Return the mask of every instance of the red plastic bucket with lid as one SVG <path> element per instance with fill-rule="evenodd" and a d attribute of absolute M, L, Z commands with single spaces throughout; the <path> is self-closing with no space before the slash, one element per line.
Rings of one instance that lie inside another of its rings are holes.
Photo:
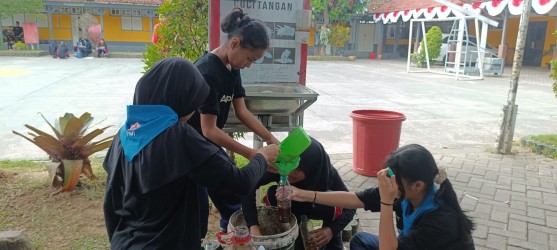
<path fill-rule="evenodd" d="M 382 168 L 386 157 L 393 151 L 398 148 L 399 144 L 402 123 L 406 118 L 404 114 L 392 111 L 378 110 L 353 110 L 350 115 L 353 121 L 353 168 L 354 172 L 367 176 L 376 176 L 378 171 Z"/>

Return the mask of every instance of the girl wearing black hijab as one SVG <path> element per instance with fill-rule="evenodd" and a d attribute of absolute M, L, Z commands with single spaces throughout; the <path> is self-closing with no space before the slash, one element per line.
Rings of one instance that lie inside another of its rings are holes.
<path fill-rule="evenodd" d="M 348 191 L 337 171 L 331 163 L 328 155 L 321 144 L 313 138 L 311 138 L 311 144 L 300 156 L 300 162 L 298 167 L 289 174 L 288 179 L 291 185 L 303 189 L 321 191 Z M 323 247 L 328 250 L 333 249 L 344 250 L 340 232 L 351 222 L 355 213 L 355 209 L 345 209 L 303 202 L 292 201 L 291 211 L 296 217 L 299 223 L 301 215 L 307 215 L 308 219 L 322 220 L 323 224 L 322 228 L 315 230 L 311 234 L 314 239 L 313 244 L 318 247 Z M 251 234 L 260 236 L 260 232 L 255 200 L 255 189 L 249 195 L 242 197 L 242 210 Z M 267 205 L 276 206 L 277 202 L 275 196 L 277 186 L 275 185 L 268 188 L 266 197 L 264 198 Z M 259 183 L 257 187 L 273 182 L 278 182 L 280 178 L 279 174 L 266 173 Z M 297 237 L 295 249 L 304 249 L 301 237 Z"/>
<path fill-rule="evenodd" d="M 133 104 L 127 107 L 127 120 L 115 137 L 103 164 L 108 174 L 105 197 L 104 212 L 107 230 L 112 249 L 200 249 L 200 226 L 198 195 L 198 183 L 210 189 L 225 188 L 239 194 L 247 194 L 265 173 L 268 161 L 274 161 L 278 153 L 278 147 L 274 145 L 262 147 L 245 168 L 239 169 L 217 153 L 218 148 L 206 140 L 186 122 L 208 94 L 209 88 L 200 74 L 191 63 L 181 58 L 175 57 L 161 60 L 137 82 Z"/>

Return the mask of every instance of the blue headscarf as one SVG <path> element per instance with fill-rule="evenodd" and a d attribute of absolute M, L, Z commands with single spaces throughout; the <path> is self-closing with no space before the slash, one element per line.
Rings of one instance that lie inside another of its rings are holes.
<path fill-rule="evenodd" d="M 437 188 L 433 184 L 430 190 L 423 200 L 419 205 L 417 209 L 415 209 L 411 214 L 409 210 L 411 205 L 408 199 L 402 199 L 401 203 L 403 215 L 403 224 L 404 222 L 403 228 L 399 235 L 400 236 L 404 235 L 407 232 L 414 228 L 414 224 L 415 220 L 424 214 L 431 212 L 437 209 L 438 205 L 434 200 Z"/>
<path fill-rule="evenodd" d="M 158 135 L 165 130 L 176 123 L 180 117 L 186 116 L 196 110 L 205 99 L 209 91 L 209 87 L 202 76 L 192 63 L 180 57 L 170 57 L 162 60 L 156 63 L 138 82 L 135 91 L 133 105 L 128 106 L 126 123 L 122 127 L 120 131 L 120 140 L 125 156 L 128 161 L 132 161 L 135 156 Z"/>

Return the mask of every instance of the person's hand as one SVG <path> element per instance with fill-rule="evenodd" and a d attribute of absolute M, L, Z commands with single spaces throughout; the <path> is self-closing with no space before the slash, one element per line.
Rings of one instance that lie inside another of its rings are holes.
<path fill-rule="evenodd" d="M 257 150 L 257 153 L 261 153 L 265 158 L 267 162 L 274 162 L 280 152 L 280 151 L 277 145 L 273 144 L 272 145 L 268 145 L 261 148 Z"/>
<path fill-rule="evenodd" d="M 314 192 L 297 188 L 293 186 L 286 186 L 286 188 L 292 190 L 292 192 L 288 197 L 288 199 L 296 201 L 303 202 L 312 201 L 313 199 Z M 308 199 L 309 196 L 311 196 L 312 197 Z"/>
<path fill-rule="evenodd" d="M 388 169 L 388 168 L 380 170 L 377 174 L 378 184 L 381 200 L 382 202 L 392 204 L 397 197 L 398 193 L 399 192 L 397 183 L 394 175 L 390 177 L 387 177 Z"/>
<path fill-rule="evenodd" d="M 280 142 L 277 138 L 272 135 L 271 134 L 271 138 L 268 138 L 265 142 L 268 144 L 266 145 L 276 144 L 276 145 L 280 144 Z"/>
<path fill-rule="evenodd" d="M 267 164 L 267 172 L 274 174 L 280 173 L 279 172 L 279 168 L 274 165 L 273 163 L 268 161 Z"/>
<path fill-rule="evenodd" d="M 320 248 L 324 246 L 329 243 L 329 242 L 333 237 L 333 235 L 332 230 L 328 227 L 323 227 L 309 232 L 310 238 L 310 244 L 315 247 Z"/>
<path fill-rule="evenodd" d="M 253 235 L 259 236 L 261 235 L 260 228 L 258 225 L 254 225 L 250 226 L 250 234 Z"/>

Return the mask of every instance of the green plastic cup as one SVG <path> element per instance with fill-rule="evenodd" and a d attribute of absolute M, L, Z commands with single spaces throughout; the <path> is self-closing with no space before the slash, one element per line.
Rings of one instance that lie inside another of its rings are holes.
<path fill-rule="evenodd" d="M 302 127 L 298 127 L 293 131 L 278 145 L 280 149 L 280 153 L 277 158 L 277 162 L 292 162 L 295 158 L 300 156 L 311 144 L 311 139 L 307 134 Z"/>

